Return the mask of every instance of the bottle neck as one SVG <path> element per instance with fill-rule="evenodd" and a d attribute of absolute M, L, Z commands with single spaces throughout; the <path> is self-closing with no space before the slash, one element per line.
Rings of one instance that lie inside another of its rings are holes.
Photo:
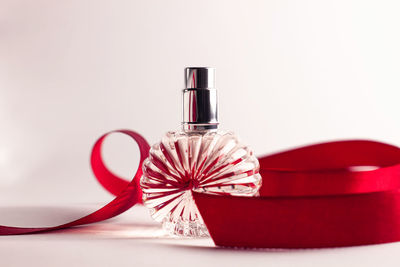
<path fill-rule="evenodd" d="M 206 123 L 202 124 L 190 123 L 182 123 L 182 130 L 186 132 L 191 132 L 210 131 L 216 131 L 218 128 L 218 123 Z"/>
<path fill-rule="evenodd" d="M 183 89 L 182 108 L 182 121 L 183 125 L 188 125 L 187 128 L 197 128 L 201 127 L 210 128 L 215 128 L 218 124 L 217 92 L 216 89 L 204 89 Z"/>

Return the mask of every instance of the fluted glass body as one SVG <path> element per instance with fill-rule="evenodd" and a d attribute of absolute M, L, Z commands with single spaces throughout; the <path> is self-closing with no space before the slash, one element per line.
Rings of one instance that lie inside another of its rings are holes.
<path fill-rule="evenodd" d="M 220 195 L 253 196 L 257 193 L 261 185 L 261 177 L 259 173 L 259 164 L 257 159 L 249 148 L 241 143 L 233 133 L 218 130 L 198 131 L 183 131 L 168 132 L 159 143 L 154 144 L 150 151 L 150 155 L 143 164 L 143 175 L 141 182 L 144 203 L 150 210 L 151 214 L 154 219 L 163 223 L 163 227 L 171 234 L 181 236 L 208 236 L 207 230 L 192 197 L 192 191 Z"/>

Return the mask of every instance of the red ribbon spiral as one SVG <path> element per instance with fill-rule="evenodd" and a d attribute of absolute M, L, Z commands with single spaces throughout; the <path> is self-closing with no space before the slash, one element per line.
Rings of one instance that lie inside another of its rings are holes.
<path fill-rule="evenodd" d="M 196 203 L 211 235 L 216 245 L 248 247 L 298 248 L 348 246 L 382 243 L 400 241 L 400 148 L 379 142 L 360 140 L 351 140 L 317 144 L 259 158 L 263 183 L 259 197 L 218 196 L 198 193 L 193 193 Z M 0 226 L 0 235 L 9 235 L 35 233 L 102 221 L 122 213 L 141 201 L 141 191 L 139 185 L 139 180 L 142 174 L 142 163 L 149 153 L 150 146 L 142 136 L 132 130 L 118 130 L 106 134 L 99 138 L 92 149 L 91 163 L 94 174 L 103 187 L 117 197 L 99 210 L 77 220 L 53 227 L 31 228 Z M 126 134 L 137 142 L 140 152 L 140 160 L 138 169 L 132 181 L 128 182 L 111 173 L 106 167 L 101 156 L 101 146 L 105 138 L 115 132 Z M 359 170 L 359 166 L 374 166 L 374 170 Z"/>

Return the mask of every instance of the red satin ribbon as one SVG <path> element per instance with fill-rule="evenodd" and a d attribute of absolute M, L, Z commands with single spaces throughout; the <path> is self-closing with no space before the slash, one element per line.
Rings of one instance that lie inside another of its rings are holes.
<path fill-rule="evenodd" d="M 260 191 L 260 197 L 249 197 L 217 196 L 194 193 L 195 200 L 210 233 L 216 245 L 225 246 L 279 248 L 316 248 L 373 244 L 400 241 L 400 149 L 391 145 L 370 141 L 340 141 L 314 145 L 259 158 L 260 164 L 260 172 L 263 178 L 263 185 Z M 355 171 L 351 168 L 356 166 L 376 166 L 378 169 L 367 171 Z"/>
<path fill-rule="evenodd" d="M 347 246 L 382 243 L 400 241 L 400 148 L 386 144 L 372 141 L 355 140 L 318 144 L 259 158 L 263 185 L 260 191 L 260 197 L 244 197 L 222 196 L 194 193 L 196 203 L 216 245 L 246 247 L 299 248 Z M 94 174 L 104 188 L 116 196 L 114 200 L 95 212 L 77 220 L 54 227 L 28 228 L 0 226 L 0 235 L 25 234 L 53 230 L 101 221 L 122 213 L 141 201 L 141 193 L 138 181 L 142 174 L 141 166 L 144 159 L 148 156 L 149 146 L 147 142 L 141 135 L 129 130 L 113 131 L 128 135 L 137 142 L 141 154 L 139 167 L 132 181 L 128 182 L 111 173 L 106 167 L 101 158 L 101 146 L 108 133 L 102 136 L 94 145 L 91 157 L 91 163 Z M 360 166 L 376 166 L 374 170 L 360 171 L 353 168 Z"/>
<path fill-rule="evenodd" d="M 80 225 L 94 223 L 108 219 L 123 213 L 137 203 L 142 203 L 142 196 L 139 184 L 139 180 L 142 175 L 142 170 L 141 166 L 143 162 L 149 154 L 150 146 L 144 138 L 136 132 L 128 130 L 117 130 L 104 135 L 97 140 L 93 148 L 91 156 L 91 166 L 96 177 L 103 187 L 116 196 L 116 198 L 98 210 L 88 215 L 76 220 L 60 225 L 52 227 L 29 228 L 21 227 L 0 226 L 0 235 L 6 235 L 27 234 L 60 229 Z M 135 140 L 139 147 L 140 155 L 140 160 L 138 169 L 132 181 L 128 182 L 111 173 L 106 167 L 101 156 L 101 147 L 104 140 L 109 134 L 116 132 L 126 134 Z"/>

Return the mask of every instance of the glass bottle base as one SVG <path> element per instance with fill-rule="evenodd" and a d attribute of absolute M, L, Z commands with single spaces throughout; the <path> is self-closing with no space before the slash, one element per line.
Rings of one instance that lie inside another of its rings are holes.
<path fill-rule="evenodd" d="M 179 218 L 176 220 L 171 220 L 170 216 L 167 217 L 162 221 L 163 228 L 168 234 L 172 236 L 183 237 L 197 238 L 202 237 L 209 237 L 209 234 L 207 229 L 203 222 L 199 220 L 191 221 L 186 221 L 181 219 L 183 218 Z"/>

